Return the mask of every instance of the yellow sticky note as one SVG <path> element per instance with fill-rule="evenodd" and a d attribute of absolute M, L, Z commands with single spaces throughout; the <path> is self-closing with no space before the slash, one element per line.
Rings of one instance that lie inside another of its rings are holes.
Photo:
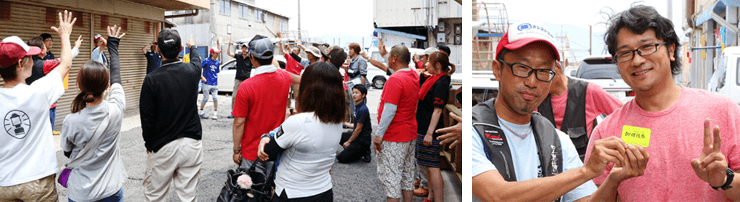
<path fill-rule="evenodd" d="M 69 75 L 67 75 L 63 80 L 64 89 L 67 90 L 68 88 L 68 83 Z"/>
<path fill-rule="evenodd" d="M 623 141 L 628 144 L 639 145 L 644 146 L 642 147 L 647 147 L 649 146 L 651 130 L 648 128 L 643 128 L 625 125 L 624 124 L 621 137 Z"/>

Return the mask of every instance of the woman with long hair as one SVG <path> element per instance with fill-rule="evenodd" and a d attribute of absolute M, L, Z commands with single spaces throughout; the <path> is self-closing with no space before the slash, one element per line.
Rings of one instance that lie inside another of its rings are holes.
<path fill-rule="evenodd" d="M 120 64 L 118 53 L 118 47 L 120 40 L 126 33 L 119 35 L 120 28 L 115 27 L 108 27 L 108 42 L 107 46 L 110 54 L 110 72 L 104 64 L 93 61 L 86 62 L 80 69 L 77 75 L 76 82 L 80 92 L 75 98 L 72 105 L 72 114 L 67 115 L 63 124 L 61 143 L 65 156 L 70 158 L 67 169 L 71 169 L 67 179 L 67 195 L 70 201 L 123 201 L 123 193 L 122 186 L 127 177 L 126 172 L 120 157 L 119 142 L 125 103 L 124 91 L 121 85 Z M 110 86 L 109 99 L 104 100 L 104 93 Z"/>
<path fill-rule="evenodd" d="M 455 72 L 455 65 L 450 63 L 447 53 L 437 51 L 430 54 L 427 61 L 426 66 L 427 73 L 432 75 L 420 74 L 420 85 L 419 100 L 416 113 L 417 125 L 416 155 L 417 163 L 420 167 L 419 169 L 426 169 L 427 176 L 430 192 L 424 201 L 443 201 L 443 182 L 439 166 L 440 148 L 441 150 L 440 141 L 436 138 L 442 135 L 434 131 L 444 127 L 444 122 L 439 120 L 443 109 L 448 99 L 451 80 L 449 76 Z"/>
<path fill-rule="evenodd" d="M 318 62 L 308 66 L 304 72 L 300 82 L 299 91 L 297 99 L 297 114 L 290 116 L 279 128 L 274 138 L 267 135 L 263 136 L 258 149 L 259 158 L 263 160 L 274 160 L 280 154 L 275 180 L 275 190 L 272 201 L 333 201 L 332 185 L 330 171 L 335 159 L 337 148 L 341 138 L 345 107 L 345 103 L 342 76 L 332 64 L 323 62 Z"/>

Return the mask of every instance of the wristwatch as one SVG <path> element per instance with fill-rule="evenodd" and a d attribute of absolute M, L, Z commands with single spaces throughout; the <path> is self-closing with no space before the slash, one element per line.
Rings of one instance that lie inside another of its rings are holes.
<path fill-rule="evenodd" d="M 728 167 L 726 170 L 727 179 L 726 180 L 725 184 L 719 187 L 711 187 L 714 189 L 719 191 L 720 190 L 726 190 L 734 187 L 731 186 L 734 176 L 734 171 L 732 170 Z"/>
<path fill-rule="evenodd" d="M 239 148 L 235 148 L 233 149 L 234 153 L 235 154 L 239 154 L 241 149 Z"/>

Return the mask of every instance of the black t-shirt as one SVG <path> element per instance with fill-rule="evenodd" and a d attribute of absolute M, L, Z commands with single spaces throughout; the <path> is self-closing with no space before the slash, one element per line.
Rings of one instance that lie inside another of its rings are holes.
<path fill-rule="evenodd" d="M 362 130 L 357 138 L 361 143 L 371 144 L 371 138 L 372 128 L 371 121 L 369 113 L 369 109 L 367 107 L 364 103 L 365 102 L 360 102 L 362 103 L 356 105 L 355 109 L 356 123 L 363 123 L 363 128 L 360 130 Z M 354 129 L 356 130 L 356 124 Z"/>
<path fill-rule="evenodd" d="M 426 134 L 429 126 L 434 109 L 436 107 L 444 109 L 449 96 L 450 84 L 451 80 L 450 76 L 442 76 L 435 82 L 424 98 L 424 99 L 419 101 L 416 114 L 417 124 L 417 133 L 422 135 Z M 443 116 L 446 114 L 441 114 L 436 128 L 437 129 L 443 128 L 444 126 Z M 427 79 L 431 78 L 421 73 L 420 80 L 420 86 L 422 86 Z M 442 134 L 437 133 L 433 133 L 433 137 L 435 138 Z"/>
<path fill-rule="evenodd" d="M 253 67 L 253 66 L 249 57 L 245 58 L 241 55 L 245 53 L 237 53 L 239 54 L 235 54 L 236 64 L 236 72 L 235 79 L 242 80 L 242 81 L 247 79 L 251 77 L 251 71 Z"/>
<path fill-rule="evenodd" d="M 147 74 L 149 73 L 160 66 L 161 64 L 162 58 L 160 54 L 154 52 L 148 51 L 144 54 L 147 60 Z"/>

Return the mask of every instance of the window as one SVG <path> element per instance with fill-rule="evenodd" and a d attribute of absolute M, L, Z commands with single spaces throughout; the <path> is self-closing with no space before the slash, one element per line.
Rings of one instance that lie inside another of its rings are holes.
<path fill-rule="evenodd" d="M 258 9 L 255 9 L 255 20 L 259 22 L 263 22 L 264 20 L 263 11 Z"/>
<path fill-rule="evenodd" d="M 219 10 L 221 14 L 228 15 L 230 15 L 231 7 L 230 9 L 231 4 L 230 6 L 231 1 L 229 0 L 219 0 L 220 4 Z"/>
<path fill-rule="evenodd" d="M 736 73 L 737 71 L 736 81 L 737 85 L 740 85 L 740 58 L 738 58 L 736 65 L 737 65 L 737 69 Z"/>
<path fill-rule="evenodd" d="M 243 19 L 248 19 L 248 6 L 247 6 L 243 4 L 239 4 L 239 17 Z"/>
<path fill-rule="evenodd" d="M 287 24 L 284 22 L 280 22 L 280 32 L 284 32 L 287 31 Z"/>

